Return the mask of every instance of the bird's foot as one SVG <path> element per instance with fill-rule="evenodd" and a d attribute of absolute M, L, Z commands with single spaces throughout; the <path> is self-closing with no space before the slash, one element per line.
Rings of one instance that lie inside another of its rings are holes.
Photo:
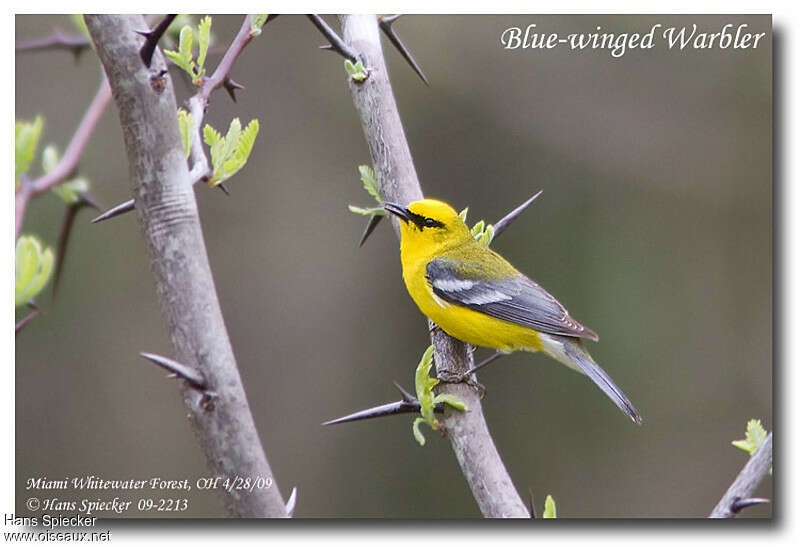
<path fill-rule="evenodd" d="M 481 399 L 483 399 L 486 392 L 486 387 L 478 381 L 472 370 L 462 374 L 458 374 L 447 371 L 438 373 L 437 377 L 441 382 L 457 384 L 460 383 L 464 383 L 472 387 L 478 391 Z"/>

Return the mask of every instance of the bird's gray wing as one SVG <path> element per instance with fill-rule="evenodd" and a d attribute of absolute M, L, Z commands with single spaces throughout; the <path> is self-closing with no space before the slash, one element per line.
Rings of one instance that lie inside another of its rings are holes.
<path fill-rule="evenodd" d="M 595 333 L 570 317 L 566 309 L 551 295 L 532 280 L 522 274 L 498 280 L 488 280 L 480 277 L 480 269 L 474 265 L 467 265 L 445 258 L 437 258 L 428 263 L 426 269 L 426 277 L 435 295 L 448 302 L 460 305 L 492 317 L 534 329 L 544 333 L 586 338 L 596 341 L 598 337 Z"/>

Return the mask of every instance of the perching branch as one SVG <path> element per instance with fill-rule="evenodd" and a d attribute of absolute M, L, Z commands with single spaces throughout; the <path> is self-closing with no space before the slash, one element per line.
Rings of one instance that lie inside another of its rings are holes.
<path fill-rule="evenodd" d="M 45 50 L 53 50 L 62 49 L 70 51 L 75 55 L 79 55 L 82 51 L 90 46 L 90 42 L 85 36 L 70 35 L 66 35 L 57 29 L 51 36 L 15 43 L 15 51 L 20 52 L 29 52 Z"/>
<path fill-rule="evenodd" d="M 224 503 L 230 515 L 248 517 L 286 517 L 287 511 L 264 453 L 249 407 L 221 312 L 208 260 L 189 172 L 181 143 L 176 113 L 177 107 L 172 84 L 153 86 L 152 78 L 167 69 L 164 58 L 157 49 L 149 70 L 140 59 L 139 52 L 144 40 L 136 31 L 146 27 L 142 16 L 86 15 L 85 20 L 97 52 L 108 76 L 118 108 L 129 164 L 131 188 L 156 283 L 157 292 L 177 361 L 198 370 L 216 397 L 213 407 L 204 407 L 201 394 L 186 382 L 181 382 L 184 399 L 192 425 L 205 454 L 211 473 L 218 476 L 273 480 L 270 488 L 224 492 Z"/>
<path fill-rule="evenodd" d="M 28 204 L 33 197 L 48 190 L 68 177 L 76 167 L 90 136 L 96 127 L 111 97 L 111 90 L 105 77 L 104 77 L 99 89 L 84 115 L 63 156 L 55 168 L 51 171 L 32 181 L 23 177 L 15 195 L 15 239 L 19 236 Z"/>
<path fill-rule="evenodd" d="M 768 501 L 760 498 L 750 498 L 772 466 L 772 433 L 771 431 L 764 441 L 753 454 L 711 513 L 708 518 L 733 518 L 744 507 Z"/>
<path fill-rule="evenodd" d="M 394 99 L 380 43 L 377 17 L 373 15 L 340 15 L 344 42 L 357 52 L 369 72 L 369 77 L 360 83 L 349 79 L 349 86 L 355 107 L 359 115 L 384 200 L 405 205 L 423 196 Z M 441 383 L 438 387 L 439 391 L 457 396 L 467 405 L 468 411 L 462 412 L 447 408 L 442 423 L 442 429 L 446 432 L 467 481 L 483 515 L 487 517 L 530 517 L 527 508 L 515 489 L 491 438 L 483 415 L 479 392 L 466 384 Z M 435 361 L 438 373 L 442 376 L 457 376 L 469 370 L 474 362 L 466 345 L 450 337 L 439 329 L 433 329 L 432 338 L 435 348 Z M 399 236 L 399 228 L 396 221 L 392 224 Z"/>

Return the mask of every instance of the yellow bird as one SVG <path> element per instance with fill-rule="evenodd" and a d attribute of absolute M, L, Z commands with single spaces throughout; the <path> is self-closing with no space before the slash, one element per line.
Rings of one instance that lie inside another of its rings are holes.
<path fill-rule="evenodd" d="M 573 319 L 559 302 L 535 282 L 520 272 L 498 254 L 475 240 L 468 227 L 451 206 L 438 200 L 422 199 L 404 207 L 391 203 L 384 203 L 385 210 L 401 219 L 401 258 L 404 280 L 408 291 L 421 311 L 448 334 L 466 343 L 495 349 L 504 353 L 520 350 L 544 353 L 569 367 L 588 376 L 634 423 L 641 424 L 641 415 L 600 366 L 596 364 L 585 348 L 582 339 L 599 340 L 596 334 Z"/>

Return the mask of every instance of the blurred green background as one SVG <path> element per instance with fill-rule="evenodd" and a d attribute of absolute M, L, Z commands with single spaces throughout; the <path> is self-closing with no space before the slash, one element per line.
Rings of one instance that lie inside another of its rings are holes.
<path fill-rule="evenodd" d="M 753 416 L 772 429 L 772 292 L 771 41 L 754 50 L 668 50 L 663 43 L 613 59 L 608 50 L 503 50 L 498 39 L 505 28 L 533 23 L 546 32 L 646 32 L 653 24 L 692 25 L 717 33 L 724 23 L 748 23 L 754 32 L 771 32 L 769 16 L 407 16 L 394 25 L 432 82 L 426 88 L 386 40 L 384 46 L 399 109 L 425 194 L 470 209 L 470 219 L 495 221 L 540 188 L 545 193 L 493 247 L 563 301 L 575 318 L 601 334 L 591 352 L 642 412 L 644 426 L 632 425 L 589 380 L 540 355 L 514 354 L 481 373 L 487 421 L 515 484 L 524 497 L 533 492 L 540 510 L 546 494 L 554 494 L 561 517 L 701 517 L 708 514 L 747 459 L 731 445 Z M 370 158 L 346 84 L 341 58 L 316 49 L 324 40 L 304 16 L 281 16 L 244 51 L 231 76 L 247 87 L 234 104 L 222 90 L 214 96 L 206 121 L 221 129 L 235 116 L 260 119 L 261 129 L 249 164 L 228 184 L 232 196 L 198 185 L 196 192 L 220 300 L 260 435 L 282 493 L 298 487 L 297 517 L 479 517 L 448 442 L 431 432 L 423 449 L 411 438 L 412 415 L 325 428 L 319 422 L 397 398 L 392 379 L 411 387 L 415 364 L 428 343 L 426 325 L 402 285 L 397 240 L 385 223 L 361 249 L 357 247 L 365 220 L 347 212 L 347 204 L 371 205 L 355 169 Z M 135 214 L 92 226 L 85 211 L 76 224 L 57 299 L 40 298 L 45 312 L 16 337 L 16 462 L 18 514 L 23 514 L 28 477 L 189 478 L 208 476 L 174 381 L 137 355 L 141 350 L 171 355 Z M 46 117 L 43 142 L 66 146 L 101 78 L 94 52 L 16 53 L 16 118 Z M 129 198 L 128 171 L 116 107 L 109 107 L 79 164 L 98 200 L 109 207 Z M 54 246 L 63 208 L 57 196 L 48 194 L 32 203 L 23 228 Z M 16 41 L 72 30 L 67 16 L 17 16 Z M 220 498 L 192 490 L 187 516 L 223 516 Z M 239 16 L 216 16 L 211 29 L 219 44 L 228 44 L 240 25 Z M 172 72 L 179 102 L 192 92 L 185 80 Z M 768 506 L 745 510 L 747 517 L 772 515 Z M 769 478 L 757 494 L 773 497 Z M 57 492 L 60 500 L 86 495 Z"/>

